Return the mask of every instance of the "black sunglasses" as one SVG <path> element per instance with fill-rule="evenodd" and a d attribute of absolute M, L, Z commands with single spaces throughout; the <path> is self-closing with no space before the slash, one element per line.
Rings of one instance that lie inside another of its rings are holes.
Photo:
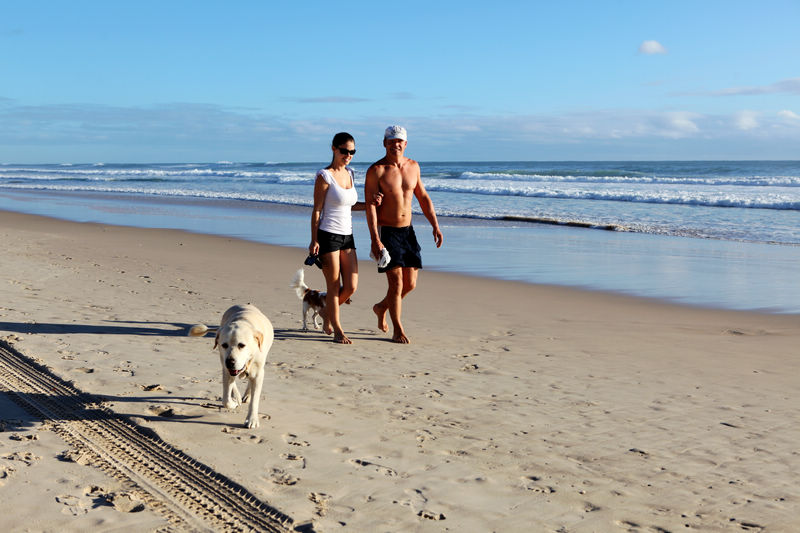
<path fill-rule="evenodd" d="M 338 150 L 341 155 L 351 155 L 351 156 L 355 155 L 356 151 L 355 149 L 351 150 L 345 149 L 347 148 L 338 147 Z"/>

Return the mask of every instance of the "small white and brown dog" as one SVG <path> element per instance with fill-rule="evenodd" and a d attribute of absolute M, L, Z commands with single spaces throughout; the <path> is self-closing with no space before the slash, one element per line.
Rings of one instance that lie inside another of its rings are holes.
<path fill-rule="evenodd" d="M 262 390 L 267 356 L 274 339 L 274 331 L 271 322 L 257 307 L 248 304 L 231 306 L 223 315 L 220 325 L 216 330 L 214 349 L 218 349 L 222 368 L 223 391 L 222 396 L 224 408 L 233 409 L 241 404 L 251 402 L 244 425 L 251 429 L 259 427 L 259 403 Z M 201 324 L 192 327 L 189 332 L 189 336 L 202 336 L 213 329 Z M 235 382 L 237 376 L 249 381 L 243 397 L 241 396 Z"/>
<path fill-rule="evenodd" d="M 290 287 L 295 290 L 298 297 L 302 302 L 303 324 L 303 331 L 308 331 L 307 323 L 309 311 L 312 311 L 312 318 L 314 329 L 320 329 L 320 325 L 317 321 L 317 317 L 323 315 L 325 309 L 327 292 L 311 289 L 304 283 L 304 269 L 299 269 L 296 273 Z M 349 299 L 343 303 L 350 304 L 351 300 Z"/>

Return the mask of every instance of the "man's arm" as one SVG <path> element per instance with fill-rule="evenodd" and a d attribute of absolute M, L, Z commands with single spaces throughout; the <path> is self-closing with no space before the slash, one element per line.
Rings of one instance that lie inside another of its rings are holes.
<path fill-rule="evenodd" d="M 418 176 L 417 183 L 414 192 L 416 198 L 424 215 L 432 226 L 434 239 L 437 248 L 441 247 L 443 240 L 443 235 L 440 229 L 435 211 L 434 205 L 421 180 L 421 176 Z"/>
<path fill-rule="evenodd" d="M 378 216 L 377 212 L 378 206 L 374 203 L 368 203 L 366 206 L 366 217 L 371 239 L 371 249 L 373 257 L 380 257 L 380 250 L 383 246 L 380 240 L 378 229 Z M 379 188 L 379 178 L 374 165 L 368 169 L 365 179 L 365 198 L 373 198 L 380 193 Z"/>

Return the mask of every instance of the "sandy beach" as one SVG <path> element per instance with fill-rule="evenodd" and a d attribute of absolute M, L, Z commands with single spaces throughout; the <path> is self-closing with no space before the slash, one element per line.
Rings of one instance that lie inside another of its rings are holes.
<path fill-rule="evenodd" d="M 396 345 L 378 327 L 371 305 L 382 297 L 386 284 L 371 262 L 361 261 L 359 289 L 341 319 L 353 346 L 334 345 L 323 333 L 301 331 L 301 304 L 288 284 L 306 256 L 302 250 L 178 231 L 82 224 L 0 211 L 3 248 L 0 288 L 0 337 L 7 347 L 47 367 L 50 374 L 103 401 L 99 426 L 119 415 L 144 435 L 154 435 L 288 517 L 284 527 L 307 531 L 577 531 L 796 531 L 800 528 L 799 377 L 800 317 L 696 308 L 611 294 L 423 271 L 417 289 L 404 302 L 404 323 L 412 345 Z M 79 418 L 44 419 L 21 408 L 15 397 L 55 405 L 46 394 L 14 391 L 10 369 L 0 372 L 0 525 L 4 531 L 85 531 L 226 530 L 160 486 L 136 465 L 148 463 L 148 452 L 120 465 L 125 475 L 112 473 L 114 458 L 93 465 L 102 450 L 81 454 Z M 253 303 L 271 319 L 277 336 L 268 360 L 259 429 L 243 429 L 244 408 L 231 412 L 221 408 L 221 369 L 212 339 L 185 336 L 193 323 L 218 324 L 221 314 L 234 303 Z M 322 274 L 308 266 L 305 281 L 322 289 Z"/>

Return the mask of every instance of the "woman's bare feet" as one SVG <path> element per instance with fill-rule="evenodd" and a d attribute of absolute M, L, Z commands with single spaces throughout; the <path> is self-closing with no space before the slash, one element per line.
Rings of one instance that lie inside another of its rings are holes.
<path fill-rule="evenodd" d="M 386 315 L 388 308 L 382 307 L 380 303 L 373 305 L 373 312 L 377 315 L 378 319 L 378 328 L 384 332 L 388 331 L 388 324 L 386 320 Z"/>
<path fill-rule="evenodd" d="M 342 332 L 334 335 L 333 341 L 334 343 L 345 344 L 352 344 L 352 341 Z"/>
<path fill-rule="evenodd" d="M 392 338 L 393 342 L 403 344 L 410 344 L 410 341 L 403 331 L 398 332 L 396 330 Z"/>

